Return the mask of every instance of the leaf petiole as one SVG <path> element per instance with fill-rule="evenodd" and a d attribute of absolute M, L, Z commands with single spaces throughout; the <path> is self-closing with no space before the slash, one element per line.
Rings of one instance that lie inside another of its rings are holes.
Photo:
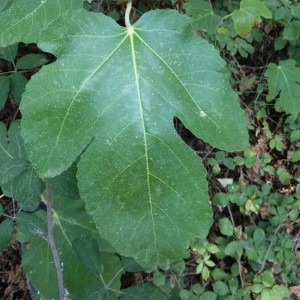
<path fill-rule="evenodd" d="M 128 0 L 128 2 L 126 6 L 125 17 L 125 24 L 128 29 L 132 27 L 132 25 L 130 23 L 130 14 L 132 6 L 132 0 Z"/>

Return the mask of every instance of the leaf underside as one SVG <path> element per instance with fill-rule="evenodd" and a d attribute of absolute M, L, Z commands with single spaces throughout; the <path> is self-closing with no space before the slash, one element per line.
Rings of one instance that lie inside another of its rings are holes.
<path fill-rule="evenodd" d="M 78 170 L 78 180 L 81 196 L 85 200 L 87 211 L 93 218 L 101 237 L 109 241 L 121 255 L 133 257 L 139 264 L 153 269 L 157 264 L 163 266 L 169 261 L 184 258 L 189 239 L 195 236 L 205 238 L 211 224 L 211 209 L 208 203 L 206 173 L 199 158 L 178 136 L 173 126 L 173 116 L 178 117 L 193 133 L 213 146 L 227 150 L 244 149 L 247 145 L 246 121 L 235 95 L 229 87 L 225 64 L 211 45 L 186 30 L 190 28 L 188 18 L 173 11 L 155 11 L 144 14 L 132 28 L 121 27 L 104 15 L 79 11 L 73 14 L 68 13 L 55 21 L 43 35 L 39 47 L 58 56 L 57 62 L 43 68 L 29 83 L 21 104 L 23 136 L 27 146 L 28 155 L 42 177 L 52 177 L 64 171 L 81 154 Z"/>

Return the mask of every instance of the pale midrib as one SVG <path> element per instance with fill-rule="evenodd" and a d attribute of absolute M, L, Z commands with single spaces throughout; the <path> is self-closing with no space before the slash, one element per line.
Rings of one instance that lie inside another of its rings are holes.
<path fill-rule="evenodd" d="M 286 82 L 286 86 L 288 91 L 289 99 L 291 100 L 293 98 L 291 93 L 291 89 L 290 88 L 288 79 L 284 72 L 283 72 L 281 68 L 280 71 L 283 77 L 284 77 L 284 81 Z M 278 73 L 278 80 L 275 81 L 279 81 L 279 71 Z M 293 102 L 292 100 L 291 102 Z"/>
<path fill-rule="evenodd" d="M 130 41 L 132 56 L 133 65 L 135 80 L 137 90 L 138 102 L 141 120 L 143 132 L 143 136 L 145 153 L 145 159 L 146 167 L 147 179 L 148 195 L 151 213 L 152 224 L 154 239 L 154 244 L 156 249 L 157 261 L 158 262 L 159 261 L 158 256 L 157 235 L 156 233 L 154 217 L 153 212 L 153 207 L 151 191 L 150 186 L 150 175 L 149 164 L 148 149 L 146 133 L 145 122 L 143 112 L 142 102 L 141 98 L 139 80 L 138 76 L 136 59 L 135 52 L 134 43 L 133 39 L 134 31 L 129 30 Z"/>
<path fill-rule="evenodd" d="M 0 148 L 10 159 L 14 159 L 14 157 L 7 151 L 6 150 L 0 143 Z"/>

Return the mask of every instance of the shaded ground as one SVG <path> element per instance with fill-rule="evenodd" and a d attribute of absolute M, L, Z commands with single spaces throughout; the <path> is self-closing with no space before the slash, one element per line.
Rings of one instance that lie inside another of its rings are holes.
<path fill-rule="evenodd" d="M 0 256 L 0 299 L 4 299 L 26 300 L 31 299 L 28 289 L 27 284 L 26 277 L 22 269 L 20 253 L 20 245 L 16 242 L 12 242 L 7 249 L 2 252 Z"/>

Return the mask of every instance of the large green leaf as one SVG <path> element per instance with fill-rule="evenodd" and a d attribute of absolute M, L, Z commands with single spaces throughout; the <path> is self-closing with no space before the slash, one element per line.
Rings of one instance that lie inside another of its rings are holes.
<path fill-rule="evenodd" d="M 43 68 L 30 82 L 21 104 L 23 133 L 27 146 L 27 152 L 42 177 L 51 177 L 64 171 L 84 151 L 78 166 L 78 178 L 81 195 L 86 202 L 86 210 L 93 217 L 101 236 L 112 243 L 118 252 L 125 256 L 132 256 L 141 265 L 152 268 L 157 264 L 163 265 L 172 259 L 185 257 L 189 239 L 194 236 L 205 237 L 211 224 L 211 210 L 208 202 L 206 174 L 200 160 L 180 138 L 173 127 L 173 119 L 176 115 L 193 133 L 214 146 L 229 150 L 241 149 L 247 147 L 247 135 L 245 117 L 229 84 L 225 64 L 214 48 L 205 41 L 187 31 L 190 27 L 189 18 L 174 11 L 155 11 L 144 14 L 133 27 L 123 28 L 104 15 L 79 11 L 73 14 L 68 13 L 54 23 L 44 34 L 39 46 L 45 51 L 54 53 L 58 58 L 56 62 Z"/>
<path fill-rule="evenodd" d="M 300 112 L 300 68 L 296 66 L 296 61 L 289 59 L 288 60 L 280 61 L 278 66 L 273 63 L 270 63 L 264 75 L 268 78 L 268 83 L 269 91 L 268 98 L 273 99 L 279 96 L 279 100 L 278 102 L 282 109 L 284 109 L 287 113 L 296 114 Z"/>
<path fill-rule="evenodd" d="M 3 12 L 0 11 L 0 47 L 4 47 L 11 44 L 22 41 L 26 43 L 30 43 L 38 41 L 40 35 L 43 29 L 44 29 L 54 20 L 64 12 L 69 9 L 74 9 L 82 7 L 83 0 L 32 0 L 28 1 L 20 0 L 12 0 Z"/>

